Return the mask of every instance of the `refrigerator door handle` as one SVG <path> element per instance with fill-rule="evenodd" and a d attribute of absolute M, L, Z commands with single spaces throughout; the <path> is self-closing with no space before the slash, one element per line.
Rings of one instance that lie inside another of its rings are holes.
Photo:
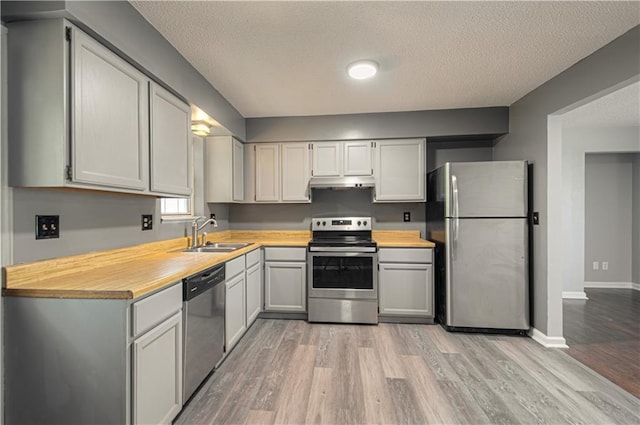
<path fill-rule="evenodd" d="M 459 213 L 458 194 L 458 190 L 457 179 L 455 175 L 451 175 L 451 188 L 452 192 L 453 214 L 453 229 L 452 233 L 453 238 L 452 245 L 452 255 L 455 260 L 455 256 L 457 245 L 459 221 Z"/>

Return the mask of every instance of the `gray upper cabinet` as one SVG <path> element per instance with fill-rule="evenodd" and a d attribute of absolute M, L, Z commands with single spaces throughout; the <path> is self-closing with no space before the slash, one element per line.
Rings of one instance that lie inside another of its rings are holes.
<path fill-rule="evenodd" d="M 189 196 L 191 192 L 189 162 L 189 146 L 191 115 L 189 106 L 165 89 L 152 82 L 150 86 L 150 92 L 151 100 L 150 104 L 151 124 L 150 155 L 151 159 L 151 192 Z"/>
<path fill-rule="evenodd" d="M 148 169 L 148 81 L 143 74 L 109 50 L 73 26 L 71 30 L 72 74 L 71 82 L 72 104 L 72 169 L 74 181 L 84 183 L 143 190 L 147 188 Z"/>
<path fill-rule="evenodd" d="M 64 19 L 52 19 L 10 23 L 8 39 L 8 57 L 9 77 L 20 75 L 20 81 L 9 85 L 9 124 L 10 185 L 28 187 L 66 187 L 148 194 L 188 195 L 188 117 L 177 103 L 173 102 L 156 87 L 149 93 L 149 80 L 141 71 Z M 176 141 L 179 133 L 179 147 L 168 143 L 169 138 Z"/>
<path fill-rule="evenodd" d="M 312 175 L 318 177 L 325 177 L 342 176 L 342 142 L 317 142 L 312 144 L 312 163 Z"/>
<path fill-rule="evenodd" d="M 307 203 L 311 202 L 309 191 L 310 165 L 309 144 L 305 142 L 288 142 L 286 143 L 262 143 L 252 144 L 248 146 L 246 158 L 245 181 L 246 198 L 247 202 L 271 203 Z"/>
<path fill-rule="evenodd" d="M 343 147 L 343 175 L 348 176 L 369 176 L 373 174 L 372 159 L 372 142 L 368 141 L 356 141 L 352 142 L 344 142 Z"/>
<path fill-rule="evenodd" d="M 374 202 L 424 202 L 426 198 L 425 184 L 426 176 L 425 168 L 426 162 L 426 139 L 403 139 L 401 140 L 380 140 L 375 142 L 374 153 L 374 171 L 375 187 Z"/>
<path fill-rule="evenodd" d="M 372 141 L 339 141 L 337 142 L 316 142 L 312 143 L 312 176 L 317 177 L 363 176 L 371 176 L 373 171 L 372 164 Z"/>
<path fill-rule="evenodd" d="M 255 201 L 260 202 L 278 202 L 280 199 L 280 144 L 254 144 L 255 154 Z"/>
<path fill-rule="evenodd" d="M 301 143 L 283 143 L 281 146 L 281 162 L 282 166 L 281 173 L 281 197 L 283 202 L 310 202 L 310 197 L 308 184 L 310 176 L 309 151 L 309 147 L 308 143 L 303 142 Z"/>
<path fill-rule="evenodd" d="M 242 202 L 244 199 L 244 145 L 238 140 L 230 136 L 216 136 L 205 139 L 205 198 L 206 202 L 226 203 L 233 202 Z"/>

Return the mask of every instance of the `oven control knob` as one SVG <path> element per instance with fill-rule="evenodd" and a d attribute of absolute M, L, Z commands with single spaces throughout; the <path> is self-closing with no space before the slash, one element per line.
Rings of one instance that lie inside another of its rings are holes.
<path fill-rule="evenodd" d="M 323 221 L 322 224 L 322 226 L 325 226 L 326 225 L 326 221 Z"/>
<path fill-rule="evenodd" d="M 357 224 L 359 227 L 361 225 L 361 221 L 358 221 Z"/>
<path fill-rule="evenodd" d="M 364 221 L 363 225 L 364 223 L 365 227 L 367 225 L 367 221 Z"/>
<path fill-rule="evenodd" d="M 320 221 L 317 221 L 316 224 L 318 226 L 320 226 Z"/>

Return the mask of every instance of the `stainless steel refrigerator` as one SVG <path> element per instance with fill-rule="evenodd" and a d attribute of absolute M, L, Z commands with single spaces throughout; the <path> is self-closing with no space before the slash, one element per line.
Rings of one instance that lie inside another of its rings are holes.
<path fill-rule="evenodd" d="M 523 161 L 493 161 L 449 163 L 429 173 L 427 179 L 428 191 L 426 209 L 427 238 L 436 242 L 436 319 L 448 330 L 468 330 L 524 333 L 530 326 L 528 250 L 528 200 L 527 163 Z"/>

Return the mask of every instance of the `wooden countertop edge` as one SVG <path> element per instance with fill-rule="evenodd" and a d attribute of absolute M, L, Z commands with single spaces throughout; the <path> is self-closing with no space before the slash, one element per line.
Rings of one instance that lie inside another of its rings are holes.
<path fill-rule="evenodd" d="M 435 244 L 432 242 L 424 240 L 419 241 L 413 241 L 391 242 L 383 242 L 377 241 L 378 247 L 381 248 L 392 248 L 390 247 L 397 248 L 434 248 Z"/>
<path fill-rule="evenodd" d="M 8 288 L 2 289 L 2 296 L 11 297 L 42 298 L 78 299 L 118 299 L 122 300 L 127 299 L 133 299 L 134 295 L 132 291 L 107 291 L 85 290 L 67 290 L 45 289 Z M 159 289 L 167 285 L 160 285 Z M 148 293 L 154 292 L 153 290 Z"/>
<path fill-rule="evenodd" d="M 180 251 L 188 246 L 189 238 L 179 238 L 105 251 L 3 267 L 3 296 L 22 297 L 98 299 L 136 299 L 152 293 L 208 268 L 233 259 L 261 247 L 306 247 L 311 237 L 310 231 L 225 231 L 209 234 L 209 242 L 255 242 L 250 245 L 227 254 L 219 255 L 212 255 L 208 253 L 184 253 Z M 103 276 L 114 267 L 124 268 L 135 267 L 138 262 L 160 262 L 173 260 L 180 265 L 180 269 L 154 278 L 144 283 L 134 284 L 122 289 L 73 288 L 65 289 L 56 286 L 60 282 L 70 280 L 90 279 L 93 273 Z M 431 248 L 435 246 L 432 242 L 420 239 L 420 231 L 376 231 L 374 237 L 380 247 Z M 55 270 L 53 277 L 50 270 Z M 185 264 L 181 265 L 180 257 Z"/>

